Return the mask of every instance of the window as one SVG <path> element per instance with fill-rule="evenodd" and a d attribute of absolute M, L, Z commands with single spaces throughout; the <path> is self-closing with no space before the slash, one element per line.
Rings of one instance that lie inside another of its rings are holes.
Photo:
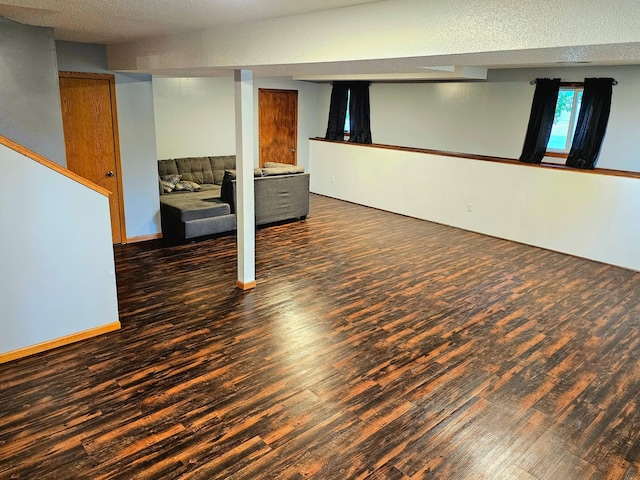
<path fill-rule="evenodd" d="M 344 126 L 344 133 L 345 137 L 349 137 L 350 135 L 350 111 L 349 107 L 350 103 L 351 90 L 349 87 L 348 91 L 347 100 L 347 105 L 345 121 Z"/>
<path fill-rule="evenodd" d="M 370 82 L 364 81 L 347 82 L 343 81 L 335 81 L 332 87 L 327 128 L 325 139 L 335 141 L 347 141 L 354 143 L 371 144 L 370 111 L 370 99 L 369 90 Z"/>
<path fill-rule="evenodd" d="M 583 92 L 583 86 L 561 86 L 558 96 L 553 124 L 549 141 L 547 145 L 547 153 L 551 154 L 555 153 L 564 156 L 569 153 L 579 114 Z"/>

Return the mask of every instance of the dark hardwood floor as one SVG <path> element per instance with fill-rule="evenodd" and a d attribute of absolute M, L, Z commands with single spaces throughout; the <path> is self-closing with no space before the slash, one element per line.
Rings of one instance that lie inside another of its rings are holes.
<path fill-rule="evenodd" d="M 280 479 L 638 479 L 640 459 L 640 274 L 622 269 L 313 195 L 309 220 L 257 231 L 257 289 L 245 293 L 235 289 L 235 236 L 165 248 L 158 241 L 115 248 L 122 330 L 0 366 L 0 478 L 26 479 Z"/>

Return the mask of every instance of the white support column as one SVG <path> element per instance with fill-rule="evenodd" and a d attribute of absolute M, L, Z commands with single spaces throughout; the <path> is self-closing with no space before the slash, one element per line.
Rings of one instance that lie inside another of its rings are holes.
<path fill-rule="evenodd" d="M 238 272 L 237 287 L 243 290 L 247 290 L 256 287 L 255 274 L 255 218 L 254 195 L 254 121 L 253 88 L 253 72 L 246 70 L 235 70 L 234 75 L 236 131 L 236 186 L 237 244 L 238 248 L 237 257 Z"/>

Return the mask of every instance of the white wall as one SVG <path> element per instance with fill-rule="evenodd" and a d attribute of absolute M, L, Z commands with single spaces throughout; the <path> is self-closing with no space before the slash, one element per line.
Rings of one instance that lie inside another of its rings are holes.
<path fill-rule="evenodd" d="M 618 81 L 618 85 L 613 87 L 611 111 L 606 133 L 596 168 L 602 168 L 640 172 L 640 157 L 637 153 L 640 149 L 640 138 L 637 134 L 640 116 L 640 65 L 635 65 L 625 66 L 591 67 L 544 69 L 519 69 L 491 71 L 489 77 L 490 81 L 499 85 L 510 84 L 521 85 L 539 77 L 560 78 L 564 81 L 571 82 L 581 82 L 586 77 L 612 77 Z M 529 100 L 525 110 L 518 113 L 520 119 L 525 118 L 524 127 L 519 127 L 522 131 L 520 143 L 514 154 L 509 156 L 515 158 L 519 157 L 524 139 L 534 88 L 530 86 Z M 563 159 L 555 159 L 548 157 L 543 161 L 564 163 Z M 513 129 L 511 134 L 516 134 Z M 522 119 L 518 124 L 522 125 Z"/>
<path fill-rule="evenodd" d="M 640 271 L 640 257 L 637 253 L 640 242 L 640 179 L 599 175 L 584 172 L 520 165 L 513 165 L 319 141 L 310 141 L 311 191 L 317 193 L 389 211 L 520 242 Z"/>
<path fill-rule="evenodd" d="M 161 231 L 160 220 L 157 175 L 157 162 L 153 102 L 152 80 L 149 75 L 115 73 L 119 134 L 125 214 L 126 234 L 129 239 L 157 234 Z M 102 45 L 58 41 L 56 45 L 59 70 L 66 71 L 114 74 L 106 68 L 106 47 Z"/>
<path fill-rule="evenodd" d="M 380 143 L 507 157 L 519 156 L 526 130 L 533 89 L 527 82 L 499 83 L 483 82 L 478 83 L 390 84 L 375 84 L 371 86 L 371 125 L 374 141 Z"/>
<path fill-rule="evenodd" d="M 175 78 L 153 77 L 153 97 L 155 116 L 156 142 L 158 159 L 223 155 L 235 155 L 235 134 L 234 89 L 233 78 Z"/>
<path fill-rule="evenodd" d="M 594 67 L 489 71 L 488 82 L 416 83 L 375 83 L 370 86 L 371 104 L 371 125 L 373 141 L 377 143 L 510 158 L 520 157 L 528 122 L 535 87 L 529 84 L 530 80 L 540 77 L 560 78 L 564 81 L 583 81 L 585 77 L 614 77 L 619 83 L 613 91 L 610 119 L 597 167 L 633 171 L 640 171 L 640 138 L 636 133 L 640 116 L 640 66 Z M 331 85 L 320 86 L 319 95 L 317 136 L 324 137 L 327 123 Z M 563 159 L 547 157 L 545 162 L 564 163 Z"/>
<path fill-rule="evenodd" d="M 108 198 L 25 157 L 0 144 L 0 169 L 9 181 L 0 190 L 0 223 L 6 231 L 0 238 L 0 327 L 0 353 L 5 353 L 118 322 L 118 308 Z"/>
<path fill-rule="evenodd" d="M 194 156 L 235 155 L 235 111 L 233 78 L 174 78 L 154 77 L 153 84 L 158 159 Z M 256 135 L 255 139 L 254 164 L 258 166 L 258 89 L 263 88 L 293 90 L 298 90 L 298 164 L 308 167 L 308 137 L 316 136 L 317 126 L 318 86 L 314 83 L 295 81 L 285 78 L 254 78 L 254 123 Z"/>

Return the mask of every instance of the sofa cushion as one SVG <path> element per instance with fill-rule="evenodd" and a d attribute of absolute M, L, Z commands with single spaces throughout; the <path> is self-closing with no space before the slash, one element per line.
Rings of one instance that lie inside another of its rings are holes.
<path fill-rule="evenodd" d="M 230 214 L 228 215 L 222 215 L 214 217 L 199 219 L 185 223 L 184 228 L 184 235 L 185 239 L 227 232 L 235 230 L 237 226 L 236 221 L 236 215 Z"/>
<path fill-rule="evenodd" d="M 183 222 L 184 222 L 223 215 L 227 215 L 231 213 L 230 206 L 226 203 L 222 202 L 219 198 L 199 198 L 189 194 L 182 195 L 169 195 L 162 199 L 161 208 L 167 213 Z"/>
<path fill-rule="evenodd" d="M 158 160 L 159 189 L 160 195 L 171 192 L 173 189 L 169 190 L 165 189 L 165 185 L 163 185 L 162 176 L 165 176 L 174 174 L 178 174 L 177 166 L 174 159 L 167 159 L 163 160 Z"/>
<path fill-rule="evenodd" d="M 230 170 L 236 168 L 236 159 L 235 154 L 231 156 L 217 156 L 209 157 L 210 162 L 214 177 L 214 183 L 221 186 L 224 175 L 225 170 Z"/>
<path fill-rule="evenodd" d="M 178 171 L 182 176 L 182 180 L 193 182 L 200 184 L 206 183 L 213 184 L 214 180 L 212 169 L 208 157 L 191 157 L 189 158 L 183 158 L 175 159 Z"/>
<path fill-rule="evenodd" d="M 168 175 L 172 175 L 179 174 L 176 163 L 174 159 L 166 159 L 164 160 L 158 160 L 158 172 L 160 177 Z"/>

